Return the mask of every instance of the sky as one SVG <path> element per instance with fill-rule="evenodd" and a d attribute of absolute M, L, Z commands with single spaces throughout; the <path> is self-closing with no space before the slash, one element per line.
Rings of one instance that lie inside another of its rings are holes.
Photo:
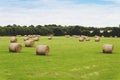
<path fill-rule="evenodd" d="M 119 26 L 120 22 L 120 0 L 1 0 L 0 3 L 0 25 L 4 26 L 5 25 L 10 25 L 14 24 L 21 25 L 46 25 L 50 24 L 65 25 L 75 25 L 99 27 L 106 27 L 115 26 Z"/>

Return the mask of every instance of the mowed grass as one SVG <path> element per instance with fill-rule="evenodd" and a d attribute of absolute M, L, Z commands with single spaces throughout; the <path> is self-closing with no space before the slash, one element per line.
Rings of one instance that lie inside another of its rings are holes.
<path fill-rule="evenodd" d="M 10 43 L 10 37 L 0 37 L 0 80 L 120 80 L 120 39 L 118 38 L 102 38 L 100 42 L 95 42 L 93 37 L 90 41 L 79 42 L 78 39 L 79 38 L 72 38 L 74 37 L 69 38 L 61 37 L 53 37 L 53 39 L 52 40 L 48 40 L 47 37 L 43 36 L 41 36 L 40 39 L 40 41 L 36 42 L 34 47 L 25 47 L 24 44 L 23 37 L 17 37 L 18 39 L 18 43 L 21 43 L 22 45 L 22 52 L 17 54 L 18 53 L 15 53 L 9 52 L 8 47 Z M 35 52 L 36 52 L 36 46 L 41 44 L 45 44 L 49 46 L 50 48 L 50 55 L 48 56 L 37 56 Z M 102 45 L 106 43 L 113 44 L 114 46 L 114 50 L 113 54 L 103 54 L 102 51 Z"/>

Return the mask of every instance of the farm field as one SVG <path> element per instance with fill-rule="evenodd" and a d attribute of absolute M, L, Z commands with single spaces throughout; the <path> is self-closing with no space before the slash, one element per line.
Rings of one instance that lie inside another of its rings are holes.
<path fill-rule="evenodd" d="M 93 37 L 89 38 L 92 40 L 88 41 L 80 42 L 79 43 L 78 38 L 70 37 L 72 38 L 65 38 L 64 36 L 58 37 L 53 37 L 53 39 L 51 40 L 47 40 L 49 39 L 45 36 L 41 36 L 40 39 L 40 41 L 35 42 L 35 43 L 34 47 L 25 47 L 23 39 L 23 37 L 17 37 L 18 41 L 18 43 L 22 44 L 22 49 L 21 53 L 15 53 L 9 52 L 8 47 L 10 43 L 10 37 L 0 37 L 0 80 L 120 80 L 120 38 L 101 38 L 101 41 L 99 42 L 95 42 Z M 50 48 L 50 55 L 48 56 L 40 56 L 36 55 L 36 46 L 41 44 L 45 44 L 49 46 Z M 114 45 L 114 49 L 113 54 L 103 54 L 102 51 L 102 45 L 107 43 L 112 44 Z"/>

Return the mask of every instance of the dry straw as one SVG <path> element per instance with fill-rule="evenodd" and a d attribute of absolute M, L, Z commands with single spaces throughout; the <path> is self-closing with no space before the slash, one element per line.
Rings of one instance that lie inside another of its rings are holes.
<path fill-rule="evenodd" d="M 53 38 L 50 36 L 49 35 L 48 40 L 51 40 Z"/>
<path fill-rule="evenodd" d="M 39 37 L 34 37 L 33 40 L 35 41 L 39 41 Z"/>
<path fill-rule="evenodd" d="M 100 41 L 100 37 L 96 37 L 95 40 L 95 42 L 99 42 Z"/>
<path fill-rule="evenodd" d="M 27 36 L 26 35 L 23 39 L 24 41 L 29 40 L 29 37 Z"/>
<path fill-rule="evenodd" d="M 104 44 L 103 47 L 103 53 L 112 53 L 114 48 L 112 44 Z"/>
<path fill-rule="evenodd" d="M 86 41 L 90 41 L 90 38 L 88 37 L 85 38 Z"/>
<path fill-rule="evenodd" d="M 25 47 L 30 47 L 34 46 L 34 41 L 32 40 L 26 40 L 25 43 Z"/>
<path fill-rule="evenodd" d="M 50 50 L 49 51 L 49 46 L 45 45 L 38 45 L 36 49 L 36 55 L 48 55 Z"/>
<path fill-rule="evenodd" d="M 70 38 L 70 35 L 65 35 L 66 38 Z"/>
<path fill-rule="evenodd" d="M 11 43 L 9 46 L 9 52 L 21 52 L 22 46 L 18 43 Z"/>
<path fill-rule="evenodd" d="M 17 38 L 14 36 L 12 36 L 10 40 L 11 43 L 17 42 Z"/>
<path fill-rule="evenodd" d="M 79 39 L 80 42 L 83 42 L 84 40 L 83 36 L 82 38 L 81 36 Z"/>

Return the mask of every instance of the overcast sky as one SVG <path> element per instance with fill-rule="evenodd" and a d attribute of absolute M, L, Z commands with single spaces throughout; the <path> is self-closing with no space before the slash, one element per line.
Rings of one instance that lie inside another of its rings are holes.
<path fill-rule="evenodd" d="M 21 25 L 32 25 L 30 24 L 37 25 L 53 24 L 62 25 L 74 25 L 91 26 L 99 27 L 114 26 L 118 26 L 120 23 L 120 0 L 1 0 L 0 3 L 0 25 L 16 24 Z"/>

